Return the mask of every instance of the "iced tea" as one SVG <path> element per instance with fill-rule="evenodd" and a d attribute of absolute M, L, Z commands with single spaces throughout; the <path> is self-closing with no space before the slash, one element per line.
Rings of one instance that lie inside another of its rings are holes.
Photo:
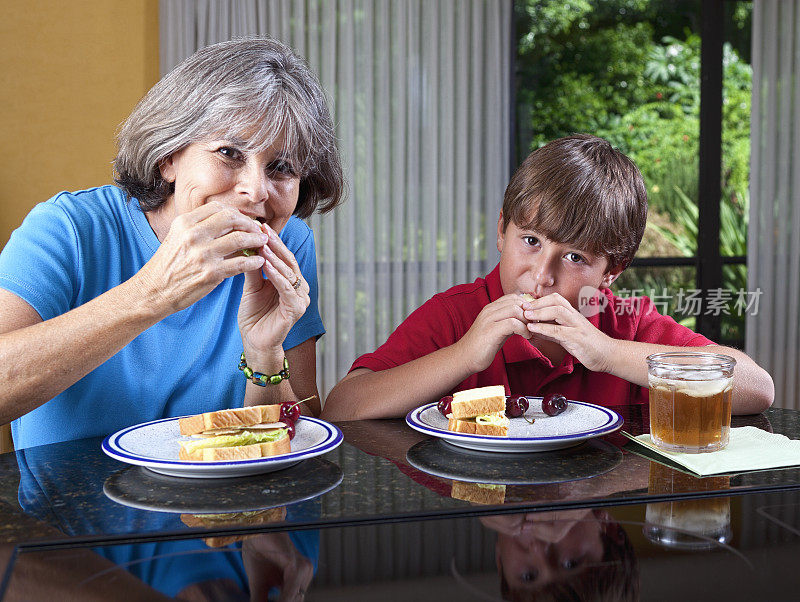
<path fill-rule="evenodd" d="M 665 353 L 648 356 L 649 376 L 650 428 L 653 444 L 668 451 L 695 453 L 720 450 L 727 445 L 730 431 L 734 359 L 727 356 L 705 353 Z"/>

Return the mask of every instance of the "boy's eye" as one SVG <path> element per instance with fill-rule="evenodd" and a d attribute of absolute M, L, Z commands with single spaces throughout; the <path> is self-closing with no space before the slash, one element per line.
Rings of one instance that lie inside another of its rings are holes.
<path fill-rule="evenodd" d="M 566 255 L 567 260 L 574 263 L 579 263 L 583 261 L 583 257 L 577 253 L 573 252 L 571 252 Z"/>
<path fill-rule="evenodd" d="M 580 561 L 576 559 L 567 558 L 561 562 L 562 568 L 566 570 L 573 570 L 580 565 Z"/>
<path fill-rule="evenodd" d="M 217 152 L 225 157 L 229 159 L 236 160 L 242 160 L 243 156 L 242 152 L 232 147 L 226 146 L 218 148 Z"/>
<path fill-rule="evenodd" d="M 539 243 L 538 238 L 534 236 L 528 235 L 529 236 L 524 236 L 523 239 L 525 243 L 531 246 L 535 246 Z"/>

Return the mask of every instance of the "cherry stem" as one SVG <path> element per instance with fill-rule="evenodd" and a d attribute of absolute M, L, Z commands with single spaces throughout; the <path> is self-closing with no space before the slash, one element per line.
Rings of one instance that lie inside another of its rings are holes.
<path fill-rule="evenodd" d="M 300 404 L 311 400 L 316 398 L 318 396 L 314 395 L 310 396 L 294 403 L 287 407 L 290 409 Z M 286 403 L 290 403 L 288 402 L 283 402 Z"/>
<path fill-rule="evenodd" d="M 522 418 L 527 422 L 530 424 L 534 424 L 534 423 L 536 419 L 534 418 L 529 419 L 523 414 Z"/>

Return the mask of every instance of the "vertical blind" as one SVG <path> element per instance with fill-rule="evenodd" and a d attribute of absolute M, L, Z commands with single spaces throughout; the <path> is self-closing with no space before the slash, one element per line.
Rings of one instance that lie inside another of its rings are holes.
<path fill-rule="evenodd" d="M 800 365 L 798 361 L 800 302 L 800 4 L 780 0 L 760 0 L 753 3 L 753 34 L 752 41 L 753 86 L 751 128 L 751 167 L 750 190 L 751 200 L 748 237 L 748 287 L 751 292 L 761 291 L 757 311 L 748 311 L 746 327 L 746 352 L 773 375 L 776 389 L 775 406 L 800 409 Z"/>
<path fill-rule="evenodd" d="M 348 200 L 331 214 L 308 219 L 316 237 L 320 288 L 320 308 L 327 332 L 318 345 L 318 385 L 325 396 L 360 354 L 374 350 L 411 311 L 439 290 L 486 275 L 496 262 L 496 224 L 510 170 L 511 0 L 243 0 L 235 3 L 204 0 L 162 0 L 160 6 L 161 66 L 163 74 L 202 46 L 244 35 L 268 35 L 286 43 L 306 58 L 330 97 L 349 190 Z"/>

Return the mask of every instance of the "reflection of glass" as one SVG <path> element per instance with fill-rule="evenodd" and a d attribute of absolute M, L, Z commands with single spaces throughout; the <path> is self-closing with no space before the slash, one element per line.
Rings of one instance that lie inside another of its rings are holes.
<path fill-rule="evenodd" d="M 701 550 L 714 548 L 718 543 L 728 543 L 732 534 L 730 523 L 730 497 L 719 497 L 710 499 L 690 500 L 651 504 L 647 504 L 646 523 L 643 529 L 644 534 L 649 540 L 664 546 L 672 548 Z"/>
<path fill-rule="evenodd" d="M 726 355 L 694 352 L 652 354 L 647 359 L 649 375 L 650 425 L 652 441 L 657 447 L 673 452 L 696 453 L 714 451 L 724 448 L 728 443 L 731 418 L 731 407 L 734 360 Z"/>
<path fill-rule="evenodd" d="M 646 511 L 646 523 L 643 529 L 645 536 L 651 541 L 667 547 L 691 550 L 711 549 L 719 543 L 728 543 L 732 534 L 730 523 L 730 497 L 705 498 L 707 499 L 685 500 L 648 504 Z M 692 491 L 717 491 L 730 489 L 730 477 L 716 477 L 698 478 L 676 471 L 657 463 L 651 462 L 649 493 L 656 494 L 681 493 Z"/>

